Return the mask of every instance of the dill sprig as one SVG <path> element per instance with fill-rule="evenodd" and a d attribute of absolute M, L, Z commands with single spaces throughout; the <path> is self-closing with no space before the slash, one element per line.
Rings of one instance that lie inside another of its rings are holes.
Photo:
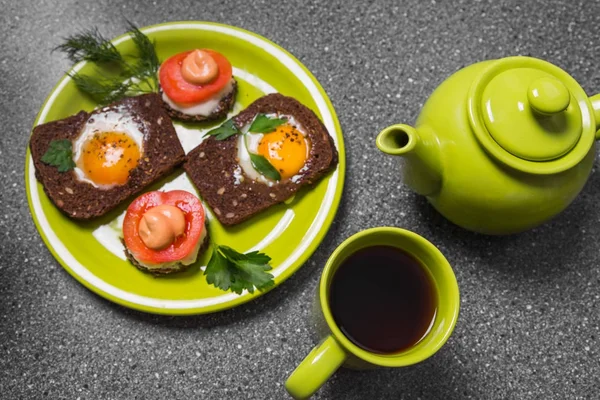
<path fill-rule="evenodd" d="M 137 49 L 137 55 L 122 55 L 111 42 L 105 39 L 96 28 L 67 38 L 64 43 L 55 49 L 65 52 L 71 61 L 76 62 L 84 60 L 94 62 L 99 67 L 105 67 L 101 64 L 112 63 L 110 75 L 104 75 L 100 70 L 93 75 L 87 75 L 76 72 L 69 73 L 78 89 L 101 105 L 108 104 L 128 96 L 134 96 L 144 93 L 157 92 L 159 85 L 157 76 L 160 63 L 155 51 L 154 43 L 133 24 L 128 21 L 129 29 L 128 33 L 132 39 Z"/>
<path fill-rule="evenodd" d="M 154 43 L 145 35 L 132 23 L 128 21 L 128 24 L 130 29 L 128 33 L 132 38 L 139 52 L 138 60 L 136 62 L 131 68 L 131 76 L 143 81 L 147 78 L 150 78 L 155 88 L 158 88 L 158 78 L 157 76 L 160 65 L 159 59 L 156 54 Z"/>
<path fill-rule="evenodd" d="M 129 84 L 125 81 L 119 78 L 102 78 L 76 73 L 70 73 L 69 75 L 73 80 L 78 89 L 85 93 L 98 103 L 102 105 L 111 103 L 120 99 L 126 96 L 129 90 Z"/>
<path fill-rule="evenodd" d="M 74 63 L 76 63 L 84 60 L 94 62 L 112 62 L 121 63 L 125 61 L 112 43 L 101 35 L 96 27 L 66 38 L 64 43 L 56 47 L 54 50 L 59 50 L 67 54 L 68 58 Z"/>

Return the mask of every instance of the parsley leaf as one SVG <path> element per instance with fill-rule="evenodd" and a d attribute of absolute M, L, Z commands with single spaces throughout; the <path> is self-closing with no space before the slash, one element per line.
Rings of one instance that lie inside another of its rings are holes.
<path fill-rule="evenodd" d="M 46 153 L 41 157 L 41 161 L 49 165 L 57 167 L 59 172 L 65 172 L 74 168 L 75 164 L 72 158 L 72 144 L 70 140 L 64 139 L 59 140 L 52 140 Z"/>
<path fill-rule="evenodd" d="M 240 131 L 234 123 L 232 119 L 228 119 L 230 120 L 225 121 L 222 125 L 206 133 L 203 137 L 210 136 L 215 136 L 215 139 L 220 141 L 228 138 L 233 135 L 240 134 Z"/>
<path fill-rule="evenodd" d="M 259 133 L 268 133 L 274 131 L 277 126 L 284 124 L 288 120 L 285 118 L 270 118 L 263 114 L 258 114 L 255 118 L 250 127 L 248 132 Z"/>
<path fill-rule="evenodd" d="M 257 154 L 249 153 L 251 162 L 255 169 L 261 174 L 270 179 L 278 181 L 281 180 L 281 175 L 265 157 Z"/>
<path fill-rule="evenodd" d="M 230 290 L 240 295 L 245 290 L 253 294 L 255 288 L 261 291 L 268 289 L 274 285 L 273 276 L 267 272 L 273 268 L 269 264 L 271 259 L 268 255 L 255 251 L 244 254 L 242 254 L 227 246 L 222 246 L 216 245 L 204 273 L 208 283 L 223 290 Z"/>
<path fill-rule="evenodd" d="M 231 285 L 231 278 L 232 272 L 230 269 L 228 261 L 218 250 L 220 246 L 216 245 L 204 273 L 207 277 L 207 283 L 211 284 L 223 290 L 228 290 Z"/>

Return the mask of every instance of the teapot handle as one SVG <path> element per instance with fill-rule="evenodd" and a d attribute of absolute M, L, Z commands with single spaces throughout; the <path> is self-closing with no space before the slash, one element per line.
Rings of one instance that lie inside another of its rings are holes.
<path fill-rule="evenodd" d="M 597 131 L 595 136 L 596 140 L 600 140 L 600 93 L 590 97 L 590 102 L 591 102 L 594 113 L 595 120 L 596 126 Z"/>

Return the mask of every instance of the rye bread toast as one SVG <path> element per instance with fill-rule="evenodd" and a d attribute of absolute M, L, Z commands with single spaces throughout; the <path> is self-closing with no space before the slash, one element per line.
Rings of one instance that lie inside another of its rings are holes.
<path fill-rule="evenodd" d="M 230 92 L 220 100 L 213 112 L 209 116 L 199 115 L 190 115 L 174 109 L 166 102 L 163 101 L 164 106 L 171 118 L 176 120 L 188 122 L 204 122 L 216 120 L 227 117 L 228 112 L 234 107 L 237 91 L 237 82 L 232 78 L 232 88 Z M 163 93 L 161 89 L 161 96 Z"/>
<path fill-rule="evenodd" d="M 82 111 L 75 115 L 64 119 L 39 125 L 34 128 L 30 141 L 31 155 L 34 163 L 36 177 L 42 184 L 47 195 L 60 210 L 71 218 L 84 220 L 98 217 L 106 213 L 131 196 L 138 193 L 145 187 L 167 174 L 185 160 L 185 153 L 178 139 L 170 118 L 163 107 L 161 97 L 157 94 L 147 94 L 125 99 L 89 113 Z M 144 133 L 143 146 L 144 150 L 137 166 L 130 171 L 128 180 L 125 184 L 108 189 L 100 189 L 87 182 L 80 181 L 73 170 L 60 173 L 56 167 L 45 164 L 40 160 L 49 147 L 51 141 L 57 139 L 67 139 L 73 142 L 79 135 L 86 122 L 94 115 L 116 109 L 128 111 L 139 124 L 139 128 Z"/>
<path fill-rule="evenodd" d="M 220 222 L 224 225 L 235 225 L 243 221 L 275 204 L 282 202 L 294 195 L 301 187 L 315 183 L 325 174 L 336 166 L 338 161 L 338 153 L 332 138 L 319 118 L 309 109 L 294 99 L 280 94 L 270 94 L 257 100 L 232 119 L 239 129 L 251 123 L 257 114 L 277 113 L 292 116 L 304 129 L 311 144 L 309 154 L 304 168 L 298 179 L 281 181 L 271 187 L 247 177 L 241 182 L 235 176 L 235 172 L 240 170 L 237 158 L 237 134 L 219 142 L 213 137 L 209 137 L 187 155 L 184 168 L 202 197 L 209 205 Z"/>

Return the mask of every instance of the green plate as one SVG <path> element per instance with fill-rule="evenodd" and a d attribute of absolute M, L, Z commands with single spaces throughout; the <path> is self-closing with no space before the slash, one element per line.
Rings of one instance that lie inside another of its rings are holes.
<path fill-rule="evenodd" d="M 151 26 L 140 29 L 155 42 L 158 55 L 161 60 L 179 52 L 195 48 L 212 48 L 227 56 L 234 68 L 234 75 L 240 85 L 234 114 L 268 92 L 278 92 L 296 98 L 320 117 L 332 136 L 339 152 L 338 168 L 313 186 L 300 191 L 291 202 L 275 206 L 239 225 L 227 229 L 220 225 L 207 208 L 212 241 L 232 247 L 242 252 L 257 248 L 271 256 L 276 285 L 281 283 L 302 266 L 323 239 L 334 218 L 342 193 L 345 168 L 345 157 L 342 133 L 336 114 L 325 92 L 311 73 L 292 55 L 272 42 L 258 35 L 235 27 L 205 22 L 177 22 Z M 210 251 L 205 252 L 187 272 L 159 278 L 140 272 L 125 260 L 118 240 L 119 220 L 128 204 L 122 204 L 120 208 L 97 220 L 90 222 L 79 222 L 68 219 L 54 207 L 35 178 L 32 160 L 28 149 L 26 156 L 25 178 L 29 205 L 35 223 L 44 241 L 54 256 L 72 276 L 92 291 L 116 303 L 146 312 L 174 315 L 199 314 L 219 311 L 239 305 L 259 296 L 261 292 L 237 294 L 219 290 L 207 284 L 201 269 L 209 259 Z M 38 115 L 34 125 L 67 117 L 83 109 L 92 110 L 96 105 L 78 91 L 70 78 L 65 75 L 52 91 Z M 175 126 L 187 152 L 197 143 L 202 131 L 213 127 L 206 125 Z M 197 193 L 181 169 L 147 190 L 182 188 Z M 112 41 L 124 53 L 134 51 L 133 43 L 126 34 Z M 73 69 L 86 73 L 94 73 L 94 66 L 81 62 Z"/>

